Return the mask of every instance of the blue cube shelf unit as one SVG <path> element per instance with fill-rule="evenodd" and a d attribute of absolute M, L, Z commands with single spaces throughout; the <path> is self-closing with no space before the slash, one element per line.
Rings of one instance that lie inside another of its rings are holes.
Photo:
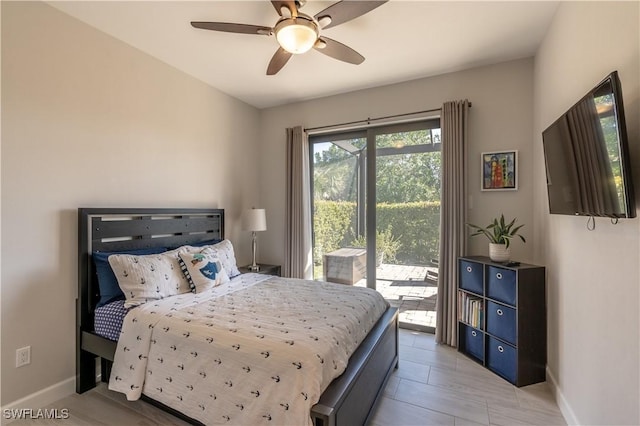
<path fill-rule="evenodd" d="M 518 387 L 545 381 L 546 355 L 546 322 L 545 267 L 527 264 L 508 266 L 495 262 L 484 256 L 466 256 L 458 259 L 459 274 L 458 281 L 458 350 Z"/>

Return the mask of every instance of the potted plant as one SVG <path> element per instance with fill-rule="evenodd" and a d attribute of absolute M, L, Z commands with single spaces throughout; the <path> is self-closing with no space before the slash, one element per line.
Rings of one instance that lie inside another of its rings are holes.
<path fill-rule="evenodd" d="M 490 240 L 490 259 L 497 262 L 505 262 L 510 260 L 510 242 L 513 237 L 517 236 L 524 242 L 526 242 L 525 238 L 517 232 L 525 225 L 515 226 L 516 218 L 508 223 L 505 221 L 503 213 L 499 219 L 494 218 L 492 223 L 485 227 L 467 223 L 467 225 L 476 231 L 470 236 L 484 235 Z"/>
<path fill-rule="evenodd" d="M 388 262 L 392 262 L 396 260 L 396 254 L 401 246 L 399 239 L 393 237 L 390 227 L 384 231 L 376 231 L 376 266 L 379 266 L 385 258 Z M 366 237 L 361 235 L 354 239 L 351 244 L 353 247 L 366 248 Z"/>

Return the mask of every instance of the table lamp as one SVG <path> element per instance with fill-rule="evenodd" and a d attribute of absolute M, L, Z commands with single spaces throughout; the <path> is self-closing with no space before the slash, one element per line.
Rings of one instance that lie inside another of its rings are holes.
<path fill-rule="evenodd" d="M 259 271 L 259 265 L 256 264 L 257 236 L 257 231 L 264 231 L 267 229 L 266 224 L 266 216 L 265 209 L 258 209 L 252 208 L 245 211 L 242 218 L 242 226 L 244 230 L 252 231 L 252 265 L 249 266 L 248 269 L 255 272 Z"/>

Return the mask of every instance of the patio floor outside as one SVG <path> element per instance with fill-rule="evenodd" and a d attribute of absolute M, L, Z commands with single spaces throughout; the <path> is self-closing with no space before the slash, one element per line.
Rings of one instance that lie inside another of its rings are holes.
<path fill-rule="evenodd" d="M 436 324 L 437 271 L 437 267 L 382 264 L 376 270 L 376 288 L 391 305 L 399 308 L 399 321 L 404 328 L 413 328 L 421 331 L 434 332 Z M 366 287 L 366 278 L 353 284 L 357 286 Z"/>

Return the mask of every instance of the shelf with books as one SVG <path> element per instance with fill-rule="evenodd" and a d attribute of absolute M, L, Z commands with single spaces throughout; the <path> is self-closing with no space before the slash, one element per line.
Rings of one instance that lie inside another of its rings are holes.
<path fill-rule="evenodd" d="M 484 329 L 483 323 L 484 317 L 484 300 L 481 298 L 460 290 L 459 294 L 458 303 L 459 322 L 460 321 L 477 329 Z"/>

